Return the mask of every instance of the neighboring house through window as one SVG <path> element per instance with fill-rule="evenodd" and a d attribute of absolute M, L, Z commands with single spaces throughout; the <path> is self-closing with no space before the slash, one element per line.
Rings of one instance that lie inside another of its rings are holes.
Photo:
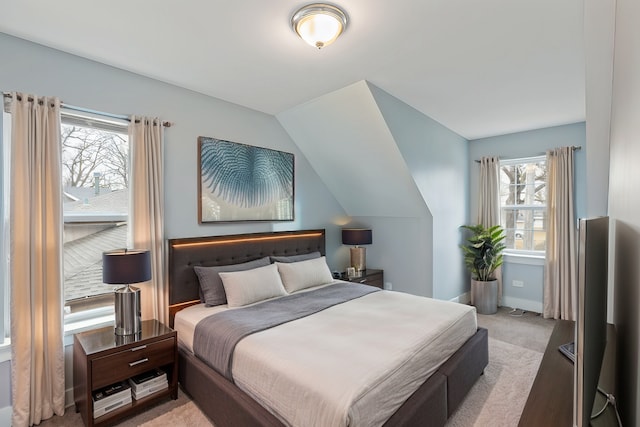
<path fill-rule="evenodd" d="M 125 123 L 63 113 L 61 131 L 63 152 L 62 159 L 64 234 L 64 290 L 66 320 L 77 318 L 88 311 L 113 311 L 113 286 L 102 284 L 102 252 L 127 246 L 128 197 L 128 179 L 129 173 L 127 128 Z"/>
<path fill-rule="evenodd" d="M 546 181 L 547 177 L 545 156 L 523 159 L 504 160 L 500 162 L 500 186 L 501 224 L 504 228 L 506 236 L 505 243 L 508 251 L 540 253 L 545 251 L 547 194 Z"/>

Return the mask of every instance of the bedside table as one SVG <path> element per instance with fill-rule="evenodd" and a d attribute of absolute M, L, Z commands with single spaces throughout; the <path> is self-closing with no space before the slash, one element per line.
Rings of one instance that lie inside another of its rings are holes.
<path fill-rule="evenodd" d="M 375 269 L 367 269 L 362 271 L 360 277 L 352 277 L 350 278 L 345 274 L 342 279 L 343 280 L 351 282 L 364 284 L 384 289 L 383 270 Z"/>
<path fill-rule="evenodd" d="M 89 427 L 110 424 L 160 400 L 167 397 L 178 399 L 178 381 L 177 332 L 155 320 L 148 320 L 141 323 L 141 332 L 134 342 L 134 336 L 116 336 L 112 326 L 74 334 L 73 362 L 74 396 L 76 412 L 80 412 L 85 425 Z M 155 368 L 160 368 L 167 374 L 168 388 L 130 403 L 96 418 L 93 417 L 94 410 L 92 392 L 108 385 L 122 381 Z"/>

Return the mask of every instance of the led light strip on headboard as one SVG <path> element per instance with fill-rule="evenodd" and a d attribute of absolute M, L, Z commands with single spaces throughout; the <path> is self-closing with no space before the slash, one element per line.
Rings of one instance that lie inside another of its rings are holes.
<path fill-rule="evenodd" d="M 182 243 L 177 242 L 171 245 L 175 248 L 193 246 L 199 246 L 216 245 L 232 243 L 247 242 L 257 241 L 274 240 L 295 239 L 299 238 L 318 237 L 322 236 L 322 233 L 318 232 L 317 233 L 295 234 L 291 234 L 271 236 L 236 238 L 225 240 L 204 241 L 200 242 Z"/>

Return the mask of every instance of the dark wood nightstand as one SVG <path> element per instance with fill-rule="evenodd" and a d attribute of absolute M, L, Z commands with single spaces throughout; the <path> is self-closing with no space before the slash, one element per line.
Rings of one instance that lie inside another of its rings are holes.
<path fill-rule="evenodd" d="M 86 426 L 100 426 L 110 424 L 160 400 L 167 397 L 178 399 L 178 381 L 177 332 L 155 320 L 142 321 L 141 332 L 135 341 L 133 336 L 116 336 L 112 326 L 80 333 L 74 335 L 73 366 L 74 388 L 74 397 L 76 412 L 80 412 Z M 114 410 L 94 419 L 93 415 L 94 411 L 92 396 L 92 392 L 103 387 L 122 381 L 158 367 L 167 373 L 168 389 L 155 393 Z"/>
<path fill-rule="evenodd" d="M 344 274 L 342 280 L 351 282 L 364 284 L 384 289 L 383 270 L 375 269 L 367 269 L 362 271 L 360 277 L 353 277 L 349 278 Z"/>

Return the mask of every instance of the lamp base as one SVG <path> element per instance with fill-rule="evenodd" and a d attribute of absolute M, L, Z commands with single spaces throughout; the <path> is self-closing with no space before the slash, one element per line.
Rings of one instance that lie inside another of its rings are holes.
<path fill-rule="evenodd" d="M 350 248 L 351 266 L 355 268 L 356 272 L 360 272 L 366 270 L 366 249 L 363 247 L 359 247 Z"/>
<path fill-rule="evenodd" d="M 127 285 L 127 286 L 116 290 L 114 294 L 115 296 L 115 335 L 133 335 L 141 332 L 141 316 L 140 289 Z"/>

